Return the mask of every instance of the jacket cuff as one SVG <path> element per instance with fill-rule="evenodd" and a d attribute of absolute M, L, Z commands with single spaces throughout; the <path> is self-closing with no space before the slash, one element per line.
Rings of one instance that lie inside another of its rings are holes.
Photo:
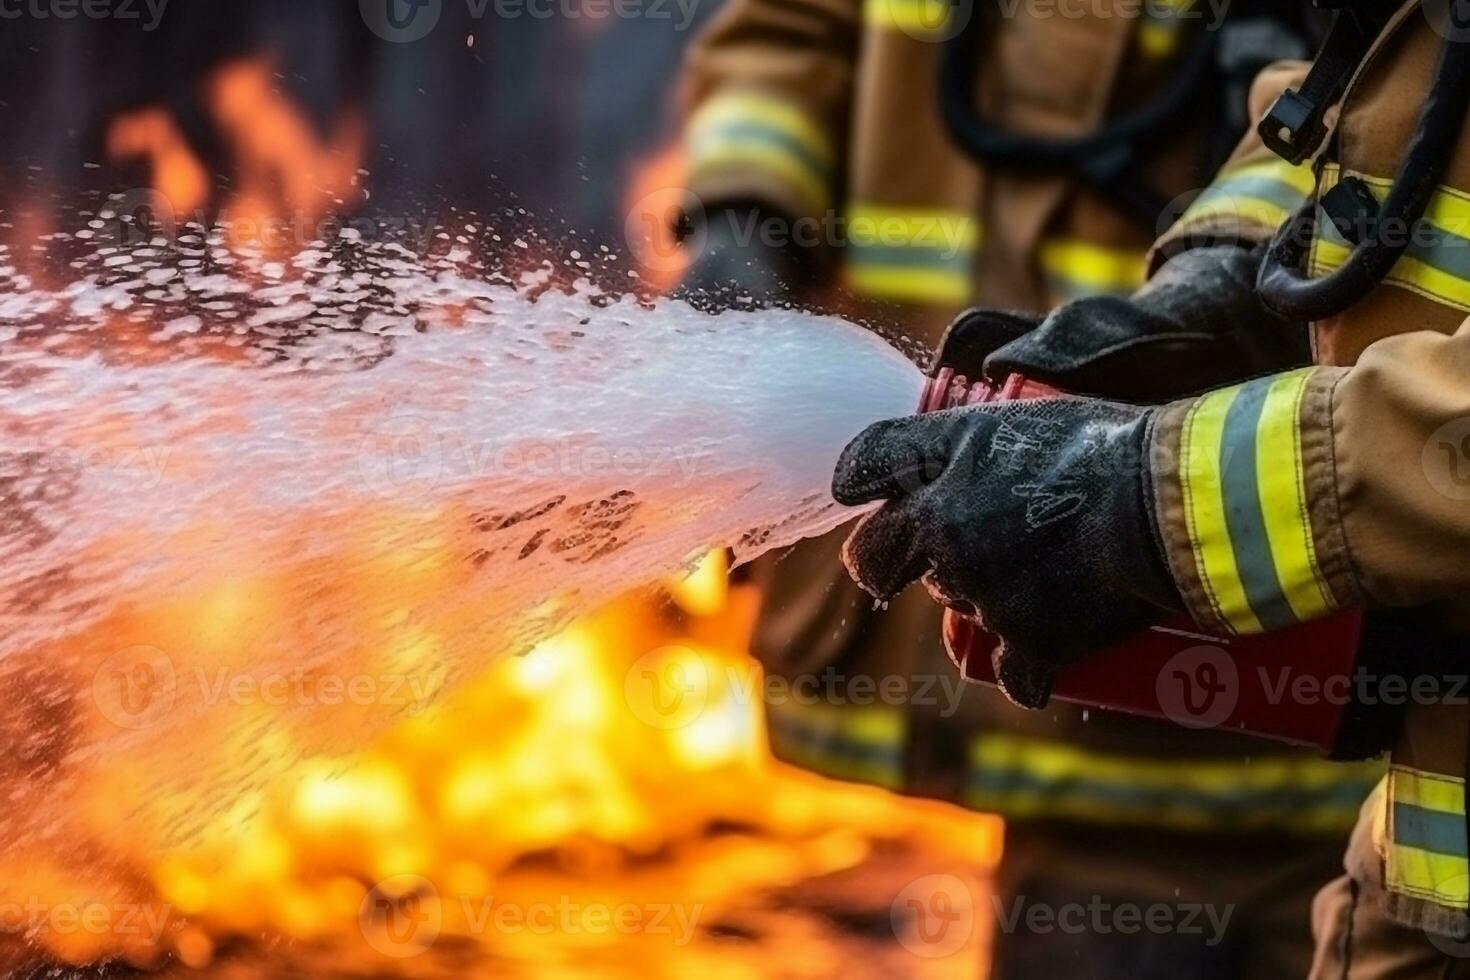
<path fill-rule="evenodd" d="M 735 200 L 758 201 L 792 218 L 819 217 L 830 209 L 835 178 L 835 152 L 828 134 L 802 107 L 787 99 L 757 90 L 736 90 L 717 93 L 703 102 L 690 117 L 685 132 L 690 191 L 708 207 Z"/>
<path fill-rule="evenodd" d="M 1310 368 L 1265 377 L 1164 407 L 1155 426 L 1149 449 L 1156 517 L 1169 566 L 1189 613 L 1202 628 L 1220 635 L 1258 633 L 1321 617 L 1361 601 L 1343 531 L 1336 485 L 1332 425 L 1332 392 L 1345 370 Z"/>

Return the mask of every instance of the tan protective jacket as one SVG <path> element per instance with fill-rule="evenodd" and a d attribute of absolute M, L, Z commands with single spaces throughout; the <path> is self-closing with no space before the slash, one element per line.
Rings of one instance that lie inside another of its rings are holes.
<path fill-rule="evenodd" d="M 1314 326 L 1318 368 L 1257 380 L 1168 408 L 1156 429 L 1153 449 L 1157 496 L 1172 567 L 1195 619 L 1211 629 L 1247 633 L 1322 616 L 1343 607 L 1419 607 L 1427 620 L 1470 636 L 1470 220 L 1470 134 L 1467 128 L 1426 216 L 1428 220 L 1382 286 L 1350 311 Z M 1465 771 L 1470 709 L 1450 685 L 1411 696 L 1406 723 L 1383 790 L 1367 807 L 1347 865 L 1357 881 L 1380 896 L 1399 922 L 1448 934 L 1465 931 L 1470 879 L 1466 861 Z M 1404 4 L 1347 92 L 1335 133 L 1311 168 L 1323 190 L 1348 173 L 1363 176 L 1381 198 L 1386 192 L 1417 121 L 1441 44 L 1418 0 Z M 1274 218 L 1234 193 L 1258 178 L 1269 151 L 1248 138 L 1216 186 L 1160 243 L 1165 248 L 1205 231 L 1263 238 Z M 1309 258 L 1313 272 L 1321 275 L 1342 264 L 1348 247 L 1324 220 Z M 1256 108 L 1264 109 L 1293 76 L 1280 71 L 1260 84 Z M 1424 704 L 1447 694 L 1459 704 Z"/>
<path fill-rule="evenodd" d="M 1141 229 L 1065 176 L 985 175 L 949 140 L 938 109 L 939 64 L 953 4 L 940 0 L 731 0 L 696 44 L 688 63 L 690 189 L 708 207 L 734 200 L 756 200 L 786 215 L 830 226 L 829 243 L 840 247 L 845 282 L 857 297 L 901 303 L 932 344 L 955 312 L 977 301 L 1003 308 L 1044 310 L 1073 295 L 1130 291 L 1143 281 L 1143 255 L 1159 229 Z M 1103 0 L 1107 15 L 1039 16 L 1025 2 L 997 25 L 980 97 L 990 117 L 1009 129 L 1058 136 L 1091 132 L 1114 109 L 1152 91 L 1169 70 L 1194 21 L 1167 14 L 1189 3 Z M 1200 143 L 1194 132 L 1183 131 L 1144 161 L 1156 186 L 1170 196 L 1194 192 L 1208 175 L 1194 173 Z"/>
<path fill-rule="evenodd" d="M 1131 292 L 1144 278 L 1144 252 L 1154 236 L 1066 177 L 983 173 L 951 143 L 938 113 L 938 71 L 949 3 L 938 0 L 731 0 L 694 49 L 689 65 L 691 189 L 707 207 L 753 200 L 786 215 L 832 226 L 845 284 L 867 304 L 858 311 L 932 344 L 955 313 L 971 303 L 1042 311 L 1074 295 Z M 839 534 L 797 549 L 766 571 L 768 600 L 754 642 L 761 661 L 794 683 L 767 704 L 773 748 L 782 757 L 822 772 L 1024 817 L 1212 830 L 1254 828 L 1313 833 L 1346 831 L 1375 776 L 1227 736 L 1161 739 L 1161 728 L 1056 704 L 1045 713 L 1020 712 L 982 688 L 964 689 L 940 648 L 939 609 L 917 588 L 880 612 L 851 582 L 837 559 Z M 1187 5 L 1108 0 L 1082 17 L 1061 17 L 1047 4 L 1018 4 L 1016 17 L 997 24 L 979 99 L 989 116 L 1013 130 L 1060 135 L 1094 131 L 1106 115 L 1153 92 L 1171 68 L 1194 23 L 1162 15 Z M 1205 181 L 1193 172 L 1201 135 L 1182 131 L 1145 161 L 1151 181 L 1165 196 L 1191 196 Z M 1270 165 L 1296 183 L 1294 201 L 1277 194 L 1259 205 L 1283 217 L 1310 191 L 1310 179 Z"/>

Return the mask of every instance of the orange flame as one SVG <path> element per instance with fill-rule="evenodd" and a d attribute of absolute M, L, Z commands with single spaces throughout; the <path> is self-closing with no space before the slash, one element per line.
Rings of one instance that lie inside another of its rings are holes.
<path fill-rule="evenodd" d="M 190 215 L 199 212 L 208 202 L 210 193 L 208 173 L 190 149 L 186 139 L 170 115 L 162 109 L 151 108 L 121 115 L 110 122 L 105 140 L 106 152 L 114 161 L 141 157 L 147 160 L 150 166 L 152 186 L 171 206 L 175 215 Z"/>
<path fill-rule="evenodd" d="M 273 255 L 289 254 L 319 236 L 317 225 L 328 215 L 351 207 L 361 198 L 358 177 L 365 139 L 364 124 L 358 112 L 343 112 L 329 138 L 320 138 L 308 118 L 279 90 L 268 58 L 254 58 L 223 65 L 206 79 L 203 95 L 212 119 L 230 150 L 235 172 L 233 192 L 220 204 L 221 221 L 229 228 L 229 240 L 236 246 L 260 246 Z M 180 218 L 197 216 L 212 200 L 208 172 L 167 110 L 151 106 L 112 119 L 104 139 L 108 156 L 115 161 L 142 158 L 148 163 L 153 190 L 159 193 Z"/>
<path fill-rule="evenodd" d="M 275 86 L 268 61 L 252 60 L 227 65 L 215 73 L 207 85 L 207 99 L 216 121 L 232 149 L 237 171 L 237 188 L 227 210 L 237 243 L 262 243 L 262 229 L 284 216 L 309 227 L 333 210 L 348 208 L 358 200 L 357 177 L 364 139 L 364 126 L 357 112 L 345 113 L 329 141 L 320 141 L 309 122 Z"/>

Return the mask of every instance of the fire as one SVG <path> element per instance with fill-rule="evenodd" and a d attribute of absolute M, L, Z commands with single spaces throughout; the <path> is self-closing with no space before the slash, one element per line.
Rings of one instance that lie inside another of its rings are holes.
<path fill-rule="evenodd" d="M 152 185 L 177 215 L 195 214 L 205 207 L 211 197 L 209 174 L 190 149 L 186 139 L 171 116 L 163 109 L 149 108 L 121 115 L 112 121 L 106 134 L 106 153 L 112 160 L 145 159 L 150 167 Z"/>
<path fill-rule="evenodd" d="M 358 181 L 365 138 L 364 122 L 356 111 L 343 112 L 329 137 L 320 137 L 310 120 L 279 91 L 269 58 L 259 57 L 229 63 L 215 70 L 206 80 L 202 94 L 209 115 L 230 152 L 233 191 L 222 201 L 214 202 L 207 170 L 168 111 L 153 106 L 118 116 L 108 126 L 105 142 L 108 158 L 118 162 L 142 158 L 150 169 L 152 188 L 172 210 L 173 221 L 199 218 L 211 203 L 218 204 L 219 218 L 235 247 L 260 246 L 272 255 L 286 255 L 318 236 L 318 226 L 328 215 L 353 207 L 361 197 Z"/>
<path fill-rule="evenodd" d="M 685 190 L 687 162 L 682 143 L 676 141 L 645 159 L 634 169 L 625 198 L 626 208 L 625 236 L 641 276 L 654 288 L 661 291 L 670 290 L 680 282 L 690 262 L 690 257 L 677 240 L 676 225 L 681 211 L 690 209 L 691 203 Z"/>
<path fill-rule="evenodd" d="M 76 897 L 157 927 L 134 932 L 68 929 L 48 920 L 27 936 L 63 962 L 84 963 L 118 957 L 138 966 L 158 967 L 168 959 L 198 969 L 242 938 L 269 936 L 344 947 L 374 969 L 388 969 L 399 955 L 426 956 L 466 941 L 492 955 L 527 963 L 549 961 L 568 949 L 629 946 L 647 961 L 676 963 L 692 953 L 670 933 L 654 930 L 651 909 L 710 925 L 752 906 L 756 896 L 862 866 L 886 848 L 915 845 L 948 868 L 984 871 L 997 858 L 998 827 L 987 819 L 899 799 L 877 790 L 828 783 L 774 765 L 764 744 L 758 668 L 743 654 L 757 598 L 750 587 L 728 588 L 723 555 L 717 552 L 655 593 L 629 597 L 519 657 L 501 659 L 447 702 L 398 726 L 355 759 L 308 757 L 285 777 L 241 794 L 197 842 L 136 854 L 138 879 L 101 897 L 97 882 L 42 868 L 4 876 L 0 905 L 26 894 Z M 237 642 L 264 609 L 257 589 L 213 593 L 168 614 L 181 624 L 209 624 L 216 643 Z M 434 934 L 396 938 L 378 918 L 401 913 L 406 901 L 430 917 Z M 562 917 L 595 918 L 614 908 L 634 923 L 622 931 L 568 926 Z M 533 910 L 553 918 L 545 929 L 511 928 L 503 919 Z M 105 820 L 111 780 L 102 780 L 87 803 Z M 976 976 L 978 951 L 972 949 L 951 963 Z"/>
<path fill-rule="evenodd" d="M 343 115 L 329 141 L 320 141 L 310 124 L 274 85 L 268 61 L 250 60 L 221 67 L 207 85 L 208 101 L 217 123 L 231 147 L 237 172 L 235 194 L 227 206 L 228 220 L 239 241 L 261 239 L 262 233 L 278 215 L 288 215 L 310 228 L 331 211 L 350 207 L 357 201 L 357 178 L 364 139 L 363 122 L 355 112 Z"/>

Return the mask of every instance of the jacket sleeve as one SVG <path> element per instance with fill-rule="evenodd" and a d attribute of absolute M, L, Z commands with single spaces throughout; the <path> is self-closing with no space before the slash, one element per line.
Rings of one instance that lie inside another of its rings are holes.
<path fill-rule="evenodd" d="M 850 109 L 860 16 L 859 0 L 727 0 L 726 6 L 693 47 L 686 69 L 686 144 L 692 193 L 707 207 L 733 201 L 755 201 L 792 218 L 819 217 L 831 207 L 839 179 L 839 148 L 844 145 Z"/>
<path fill-rule="evenodd" d="M 1321 616 L 1341 607 L 1427 607 L 1440 624 L 1463 630 L 1470 622 L 1470 320 L 1450 336 L 1429 330 L 1395 335 L 1373 343 L 1352 368 L 1314 368 L 1266 377 L 1167 407 L 1156 422 L 1151 447 L 1155 503 L 1168 560 L 1191 613 L 1200 624 L 1228 633 L 1258 632 Z"/>
<path fill-rule="evenodd" d="M 1277 98 L 1287 87 L 1299 87 L 1311 66 L 1306 62 L 1281 62 L 1263 71 L 1253 83 L 1249 97 L 1252 125 L 1228 161 L 1154 245 L 1149 262 L 1150 273 L 1178 252 L 1203 245 L 1238 243 L 1248 247 L 1267 242 L 1288 217 L 1300 207 L 1315 188 L 1311 161 L 1296 166 L 1284 161 L 1265 146 L 1255 128 Z"/>

